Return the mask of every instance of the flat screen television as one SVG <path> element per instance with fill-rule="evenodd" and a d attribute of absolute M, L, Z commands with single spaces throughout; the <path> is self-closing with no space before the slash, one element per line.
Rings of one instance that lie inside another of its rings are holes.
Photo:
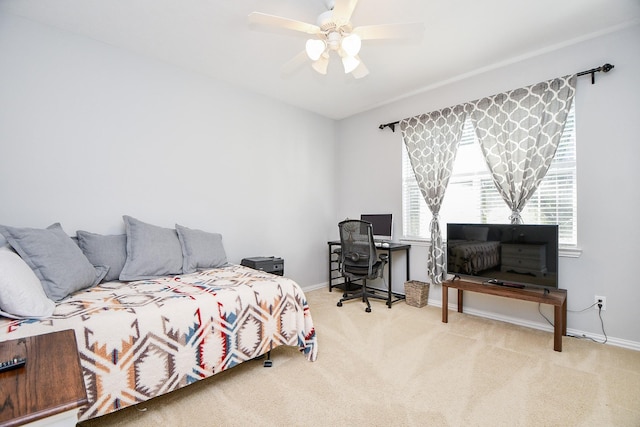
<path fill-rule="evenodd" d="M 517 287 L 536 287 L 548 289 L 558 288 L 558 265 L 559 245 L 557 225 L 490 224 L 473 224 L 447 223 L 447 273 L 462 278 L 480 281 L 493 284 Z"/>
<path fill-rule="evenodd" d="M 393 223 L 392 218 L 392 214 L 361 214 L 361 220 L 369 222 L 372 224 L 374 239 L 381 241 L 390 241 L 392 238 Z"/>

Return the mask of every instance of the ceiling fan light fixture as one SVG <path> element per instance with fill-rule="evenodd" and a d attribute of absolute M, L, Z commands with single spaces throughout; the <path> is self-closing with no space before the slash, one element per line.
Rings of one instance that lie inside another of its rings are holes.
<path fill-rule="evenodd" d="M 312 68 L 320 74 L 325 75 L 327 74 L 327 70 L 329 61 L 328 55 L 321 55 L 320 58 L 312 63 Z"/>
<path fill-rule="evenodd" d="M 356 34 L 352 33 L 342 39 L 341 43 L 341 47 L 344 52 L 349 56 L 353 57 L 357 55 L 360 51 L 362 42 L 360 37 Z"/>
<path fill-rule="evenodd" d="M 315 39 L 310 39 L 306 41 L 305 49 L 308 56 L 311 60 L 316 61 L 319 59 L 326 48 L 326 44 L 323 40 Z"/>
<path fill-rule="evenodd" d="M 370 73 L 359 57 L 363 40 L 398 39 L 416 37 L 424 32 L 424 23 L 392 24 L 369 25 L 354 27 L 351 22 L 351 18 L 359 0 L 323 0 L 327 6 L 327 10 L 319 15 L 316 25 L 284 17 L 257 12 L 249 13 L 249 23 L 267 26 L 304 33 L 311 38 L 306 41 L 305 49 L 299 53 L 282 68 L 289 70 L 306 61 L 306 56 L 311 60 L 312 68 L 322 75 L 327 74 L 328 63 L 333 52 L 341 58 L 345 72 L 355 78 L 362 78 Z"/>
<path fill-rule="evenodd" d="M 343 58 L 342 56 L 342 61 L 345 73 L 346 74 L 350 73 L 356 69 L 360 64 L 360 60 L 353 56 L 344 56 Z"/>
<path fill-rule="evenodd" d="M 340 33 L 337 31 L 332 31 L 327 34 L 327 44 L 328 48 L 334 51 L 338 51 L 340 49 L 342 41 L 342 37 Z"/>

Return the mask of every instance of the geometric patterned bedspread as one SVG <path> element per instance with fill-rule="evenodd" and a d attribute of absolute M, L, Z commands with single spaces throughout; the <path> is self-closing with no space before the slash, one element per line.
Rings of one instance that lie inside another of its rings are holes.
<path fill-rule="evenodd" d="M 52 317 L 45 320 L 14 320 L 0 317 L 0 341 L 68 329 L 75 330 L 89 403 L 81 411 L 80 420 L 100 416 L 185 386 L 259 356 L 280 345 L 297 346 L 309 361 L 315 361 L 318 350 L 314 326 L 304 293 L 293 280 L 237 265 L 172 277 L 131 282 L 108 282 L 75 294 L 58 304 Z"/>

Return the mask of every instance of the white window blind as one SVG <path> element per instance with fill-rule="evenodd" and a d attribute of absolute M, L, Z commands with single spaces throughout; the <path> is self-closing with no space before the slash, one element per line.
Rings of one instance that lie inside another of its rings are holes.
<path fill-rule="evenodd" d="M 440 227 L 446 240 L 446 223 L 508 223 L 511 212 L 496 189 L 485 162 L 470 119 L 467 118 L 454 164 L 453 173 L 446 191 L 440 214 Z M 564 246 L 575 246 L 577 242 L 576 163 L 575 112 L 572 106 L 554 159 L 547 174 L 532 197 L 527 203 L 521 214 L 524 224 L 558 224 L 560 244 Z M 431 214 L 419 190 L 406 150 L 403 148 L 403 233 L 406 238 L 425 239 L 429 237 L 429 225 Z"/>

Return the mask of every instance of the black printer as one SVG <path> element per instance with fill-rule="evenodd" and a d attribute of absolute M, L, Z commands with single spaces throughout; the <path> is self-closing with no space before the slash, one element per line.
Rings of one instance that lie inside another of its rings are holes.
<path fill-rule="evenodd" d="M 282 258 L 272 256 L 270 257 L 257 257 L 245 258 L 241 260 L 241 265 L 258 270 L 263 271 L 277 275 L 283 276 L 284 272 L 284 262 Z"/>

